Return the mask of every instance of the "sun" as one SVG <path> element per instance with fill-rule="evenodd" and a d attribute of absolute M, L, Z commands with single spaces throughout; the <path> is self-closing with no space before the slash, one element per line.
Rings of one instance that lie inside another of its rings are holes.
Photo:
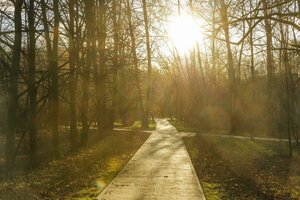
<path fill-rule="evenodd" d="M 196 22 L 194 18 L 189 15 L 185 14 L 183 14 L 179 16 L 175 16 L 171 17 L 168 27 L 168 31 L 169 39 L 172 44 L 181 55 L 185 54 L 189 51 L 193 49 L 197 43 L 201 40 L 202 36 L 202 35 L 199 24 Z"/>

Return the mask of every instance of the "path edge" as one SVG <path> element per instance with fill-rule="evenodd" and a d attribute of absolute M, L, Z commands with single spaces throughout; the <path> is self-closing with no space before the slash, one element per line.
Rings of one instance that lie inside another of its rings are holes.
<path fill-rule="evenodd" d="M 187 150 L 186 145 L 183 139 L 183 138 L 181 139 L 184 145 L 184 149 L 186 152 L 188 156 L 188 159 L 191 165 L 192 171 L 192 172 L 194 175 L 195 176 L 198 187 L 199 190 L 203 197 L 202 200 L 206 200 L 206 197 L 200 182 L 198 176 L 196 172 L 193 164 L 189 154 Z"/>
<path fill-rule="evenodd" d="M 117 179 L 120 175 L 123 170 L 136 155 L 138 152 L 142 147 L 150 138 L 151 137 L 153 133 L 151 133 L 151 135 L 149 135 L 148 139 L 144 142 L 132 157 L 132 158 L 128 160 L 128 161 L 124 166 L 111 181 L 110 183 L 105 186 L 105 187 L 101 192 L 96 198 L 96 200 L 101 200 L 103 199 L 99 199 L 104 195 L 106 191 L 109 187 L 110 186 L 111 186 L 115 179 Z"/>

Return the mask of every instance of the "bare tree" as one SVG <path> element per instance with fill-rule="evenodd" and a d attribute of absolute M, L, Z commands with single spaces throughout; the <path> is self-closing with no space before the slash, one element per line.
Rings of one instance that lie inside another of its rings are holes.
<path fill-rule="evenodd" d="M 106 54 L 106 50 L 107 26 L 107 20 L 106 22 L 107 14 L 107 1 L 98 0 L 97 3 L 98 12 L 97 13 L 97 25 L 96 25 L 98 45 L 98 56 L 99 54 L 98 62 L 94 67 L 95 88 L 96 92 L 96 104 L 97 110 L 96 108 L 97 122 L 98 130 L 100 131 L 106 128 L 107 128 L 107 121 L 106 117 L 107 113 L 106 108 L 106 84 L 105 80 L 106 80 L 105 64 L 107 59 Z"/>
<path fill-rule="evenodd" d="M 76 64 L 78 64 L 77 59 L 76 53 L 77 51 L 75 43 L 76 41 L 75 34 L 75 1 L 73 0 L 69 0 L 69 53 L 69 63 L 70 77 L 69 81 L 70 97 L 69 96 L 70 102 L 70 139 L 71 147 L 73 151 L 76 149 L 78 141 L 77 118 L 77 97 L 76 93 L 77 89 L 76 68 Z M 77 13 L 79 11 L 77 10 L 76 10 Z"/>
<path fill-rule="evenodd" d="M 32 167 L 35 167 L 37 164 L 37 119 L 36 121 L 37 113 L 37 97 L 36 74 L 36 39 L 35 16 L 35 0 L 30 0 L 29 2 L 28 17 L 29 38 L 28 67 L 28 85 L 29 89 L 28 89 L 30 105 L 29 106 L 29 124 L 30 146 L 30 159 Z"/>
<path fill-rule="evenodd" d="M 85 8 L 84 9 L 85 13 L 86 33 L 86 62 L 82 68 L 82 87 L 81 118 L 82 124 L 81 141 L 81 145 L 83 146 L 87 146 L 88 141 L 89 123 L 89 117 L 88 113 L 89 113 L 90 91 L 90 74 L 91 68 L 93 64 L 94 54 L 95 50 L 93 45 L 93 41 L 95 38 L 94 26 L 95 24 L 95 1 L 85 0 L 84 3 Z"/>
<path fill-rule="evenodd" d="M 58 52 L 59 30 L 60 17 L 59 6 L 59 0 L 53 0 L 53 10 L 52 10 L 54 18 L 53 26 L 49 26 L 48 15 L 48 7 L 45 0 L 41 0 L 42 14 L 42 19 L 45 31 L 45 36 L 47 51 L 47 62 L 49 73 L 49 120 L 52 138 L 51 137 L 53 158 L 59 158 L 59 132 L 58 128 L 59 124 L 58 122 L 59 118 L 59 90 L 58 85 L 59 87 L 58 78 Z M 48 27 L 53 27 L 52 33 L 53 37 L 51 39 L 50 28 Z"/>
<path fill-rule="evenodd" d="M 146 118 L 145 113 L 142 95 L 142 92 L 140 84 L 140 79 L 138 63 L 138 59 L 136 49 L 136 39 L 132 22 L 132 16 L 131 5 L 129 1 L 130 0 L 127 0 L 127 8 L 128 22 L 130 35 L 131 41 L 131 50 L 134 68 L 134 76 L 135 78 L 138 91 L 138 99 L 140 107 L 141 115 L 141 121 L 144 122 L 142 121 Z"/>
<path fill-rule="evenodd" d="M 17 121 L 18 93 L 19 69 L 20 70 L 21 49 L 22 35 L 22 10 L 23 0 L 15 0 L 17 1 L 12 1 L 14 5 L 14 28 L 15 26 L 14 35 L 14 43 L 12 51 L 12 64 L 9 71 L 8 96 L 8 109 L 6 139 L 6 167 L 8 176 L 13 176 L 13 168 L 15 156 L 15 135 L 17 130 L 17 126 L 16 121 Z"/>
<path fill-rule="evenodd" d="M 234 134 L 237 130 L 237 125 L 236 106 L 236 79 L 234 65 L 233 56 L 231 46 L 228 18 L 228 5 L 224 3 L 226 1 L 222 0 L 220 2 L 220 9 L 221 15 L 222 25 L 224 32 L 227 50 L 227 62 L 228 74 L 230 85 L 230 112 L 231 124 L 231 128 L 230 132 Z"/>
<path fill-rule="evenodd" d="M 152 62 L 151 53 L 152 55 L 151 48 L 149 28 L 149 24 L 147 8 L 146 0 L 142 0 L 143 8 L 144 23 L 145 29 L 146 40 L 147 62 L 148 67 L 147 72 L 147 85 L 145 109 L 145 118 L 142 122 L 142 127 L 144 128 L 148 128 L 149 124 L 149 120 L 150 104 L 151 87 L 152 83 L 151 79 L 152 69 Z"/>

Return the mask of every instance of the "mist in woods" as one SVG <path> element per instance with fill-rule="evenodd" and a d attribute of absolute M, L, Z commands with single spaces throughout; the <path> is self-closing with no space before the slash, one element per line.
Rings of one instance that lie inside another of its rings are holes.
<path fill-rule="evenodd" d="M 181 0 L 175 1 L 157 0 L 0 0 L 0 199 L 21 199 L 7 189 L 17 185 L 24 176 L 33 181 L 41 179 L 41 174 L 47 174 L 46 166 L 55 169 L 59 166 L 70 166 L 70 162 L 54 165 L 68 159 L 73 159 L 74 166 L 81 166 L 83 179 L 88 176 L 83 157 L 88 157 L 95 161 L 96 154 L 102 163 L 109 163 L 110 156 L 120 156 L 119 167 L 115 168 L 116 174 L 145 141 L 149 135 L 138 133 L 145 130 L 154 131 L 157 118 L 167 118 L 180 132 L 195 132 L 199 135 L 203 134 L 223 136 L 230 138 L 237 136 L 247 137 L 251 143 L 248 150 L 255 151 L 251 146 L 259 138 L 279 140 L 274 146 L 277 157 L 284 156 L 280 162 L 298 166 L 292 169 L 283 169 L 286 178 L 295 177 L 283 197 L 271 190 L 263 199 L 296 199 L 300 197 L 299 145 L 300 131 L 300 0 L 294 0 L 196 0 Z M 81 172 L 80 169 L 57 187 L 66 192 L 62 197 L 59 190 L 39 185 L 37 191 L 44 191 L 24 199 L 75 199 L 69 195 L 82 186 L 75 185 L 72 190 L 64 187 Z M 50 175 L 45 186 L 62 179 L 57 171 Z M 189 152 L 189 145 L 194 144 L 197 149 L 196 138 L 193 142 L 185 141 Z M 190 155 L 197 173 L 201 167 L 195 164 L 194 157 Z M 241 151 L 246 145 L 242 144 L 233 151 Z M 97 179 L 96 171 L 87 183 Z M 211 144 L 207 140 L 197 138 L 205 145 Z M 99 164 L 98 168 L 105 172 L 106 167 Z M 205 170 L 198 173 L 210 173 Z M 51 190 L 57 191 L 50 194 Z"/>

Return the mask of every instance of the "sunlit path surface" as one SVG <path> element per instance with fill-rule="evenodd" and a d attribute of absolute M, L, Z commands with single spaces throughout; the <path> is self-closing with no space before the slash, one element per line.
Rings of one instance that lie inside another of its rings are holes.
<path fill-rule="evenodd" d="M 99 200 L 118 200 L 163 199 L 172 200 L 176 199 L 185 200 L 190 200 L 205 199 L 204 195 L 184 144 L 181 138 L 182 137 L 172 125 L 165 119 L 159 119 L 157 122 L 157 129 L 150 137 L 118 175 L 111 183 L 98 197 Z"/>

